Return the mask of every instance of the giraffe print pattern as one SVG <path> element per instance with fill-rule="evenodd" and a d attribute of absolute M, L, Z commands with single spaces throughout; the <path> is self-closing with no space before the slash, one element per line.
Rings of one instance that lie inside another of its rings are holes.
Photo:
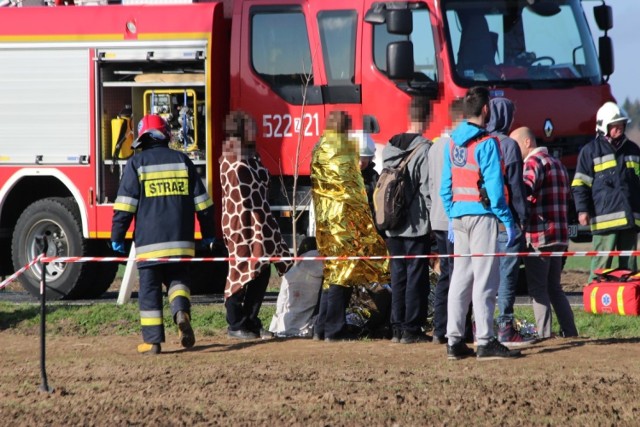
<path fill-rule="evenodd" d="M 258 257 L 291 256 L 288 248 L 282 237 L 277 223 L 273 217 L 267 200 L 269 180 L 269 174 L 257 157 L 230 162 L 228 158 L 222 157 L 220 167 L 223 198 L 222 229 L 225 241 L 230 257 Z M 257 277 L 264 268 L 269 268 L 271 262 L 259 261 L 237 261 L 231 260 L 225 290 L 225 298 L 234 294 L 249 282 Z M 292 266 L 292 261 L 274 263 L 281 276 Z"/>

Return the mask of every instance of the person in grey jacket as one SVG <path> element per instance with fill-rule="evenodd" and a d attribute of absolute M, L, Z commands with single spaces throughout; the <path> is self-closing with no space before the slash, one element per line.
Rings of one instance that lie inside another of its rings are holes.
<path fill-rule="evenodd" d="M 387 245 L 390 255 L 424 255 L 430 252 L 429 225 L 429 212 L 431 208 L 431 200 L 428 183 L 429 179 L 428 154 L 431 142 L 423 137 L 429 112 L 429 103 L 424 97 L 414 97 L 411 102 L 409 114 L 409 127 L 407 132 L 393 136 L 382 151 L 383 167 L 396 167 L 414 150 L 418 150 L 407 165 L 407 183 L 405 196 L 408 203 L 408 208 L 404 223 L 392 230 L 385 231 Z M 430 289 L 428 273 L 428 261 L 425 257 L 416 259 L 391 259 L 392 306 L 391 321 L 394 342 L 409 344 L 431 340 L 420 330 L 426 319 L 427 301 Z"/>
<path fill-rule="evenodd" d="M 430 219 L 432 234 L 435 240 L 437 251 L 439 255 L 453 254 L 453 243 L 448 240 L 448 226 L 449 220 L 445 211 L 442 200 L 439 194 L 441 183 L 442 168 L 445 150 L 450 146 L 451 139 L 449 129 L 439 137 L 434 140 L 429 152 L 428 162 L 429 174 L 429 190 L 432 198 L 431 202 Z M 452 258 L 439 258 L 439 265 L 440 274 L 435 288 L 433 330 L 433 343 L 446 344 L 447 309 L 450 278 L 454 263 Z M 453 101 L 450 107 L 450 115 L 452 122 L 452 130 L 463 120 L 463 99 L 458 99 Z M 468 312 L 466 330 L 467 337 L 473 343 L 473 337 L 471 321 L 471 311 Z"/>
<path fill-rule="evenodd" d="M 524 252 L 524 238 L 522 227 L 526 220 L 526 197 L 523 176 L 523 162 L 522 155 L 517 142 L 508 136 L 514 117 L 515 107 L 509 99 L 498 97 L 490 100 L 490 117 L 486 128 L 489 133 L 497 138 L 504 167 L 504 181 L 507 188 L 509 199 L 509 207 L 516 226 L 516 240 L 511 246 L 507 245 L 507 232 L 503 225 L 499 229 L 497 252 L 505 253 Z M 525 337 L 516 330 L 514 323 L 514 306 L 520 266 L 520 257 L 499 257 L 500 271 L 500 281 L 498 293 L 498 341 L 508 347 L 518 347 L 532 344 L 535 340 L 531 337 Z"/>

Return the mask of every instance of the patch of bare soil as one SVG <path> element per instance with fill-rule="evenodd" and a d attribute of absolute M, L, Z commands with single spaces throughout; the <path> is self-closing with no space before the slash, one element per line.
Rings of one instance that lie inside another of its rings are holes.
<path fill-rule="evenodd" d="M 589 273 L 584 271 L 576 270 L 564 270 L 561 277 L 561 281 L 562 287 L 565 292 L 582 292 L 583 288 L 588 284 Z"/>
<path fill-rule="evenodd" d="M 552 339 L 524 350 L 525 357 L 516 360 L 482 361 L 471 359 L 453 362 L 446 359 L 444 346 L 429 343 L 408 345 L 379 341 L 328 343 L 305 340 L 259 340 L 240 343 L 223 337 L 203 338 L 192 351 L 180 351 L 175 334 L 170 336 L 160 356 L 142 356 L 135 354 L 138 336 L 89 338 L 55 337 L 48 339 L 47 362 L 49 384 L 56 388 L 52 394 L 39 392 L 38 337 L 16 335 L 0 331 L 0 379 L 0 417 L 6 425 L 410 425 L 636 425 L 640 415 L 637 400 L 640 378 L 639 340 L 612 340 Z"/>

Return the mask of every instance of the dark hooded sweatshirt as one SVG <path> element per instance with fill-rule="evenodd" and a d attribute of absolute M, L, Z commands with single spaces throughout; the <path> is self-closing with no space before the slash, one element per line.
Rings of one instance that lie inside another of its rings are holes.
<path fill-rule="evenodd" d="M 526 224 L 526 192 L 523 179 L 523 161 L 521 152 L 517 142 L 508 136 L 514 115 L 514 105 L 508 98 L 493 98 L 490 102 L 490 118 L 486 128 L 489 133 L 498 138 L 500 147 L 501 154 L 505 167 L 505 175 L 504 180 L 509 192 L 509 207 L 513 216 L 515 223 L 522 225 Z"/>

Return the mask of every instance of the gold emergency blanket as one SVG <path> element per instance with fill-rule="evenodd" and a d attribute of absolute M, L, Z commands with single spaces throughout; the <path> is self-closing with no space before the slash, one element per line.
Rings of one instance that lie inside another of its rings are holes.
<path fill-rule="evenodd" d="M 368 203 L 363 180 L 359 167 L 359 161 L 356 141 L 348 139 L 346 135 L 326 130 L 313 152 L 311 170 L 312 191 L 316 220 L 316 235 L 318 250 L 322 256 L 387 256 L 386 244 L 376 231 Z M 323 286 L 336 285 L 350 286 L 389 282 L 389 260 L 355 260 L 325 261 Z"/>

